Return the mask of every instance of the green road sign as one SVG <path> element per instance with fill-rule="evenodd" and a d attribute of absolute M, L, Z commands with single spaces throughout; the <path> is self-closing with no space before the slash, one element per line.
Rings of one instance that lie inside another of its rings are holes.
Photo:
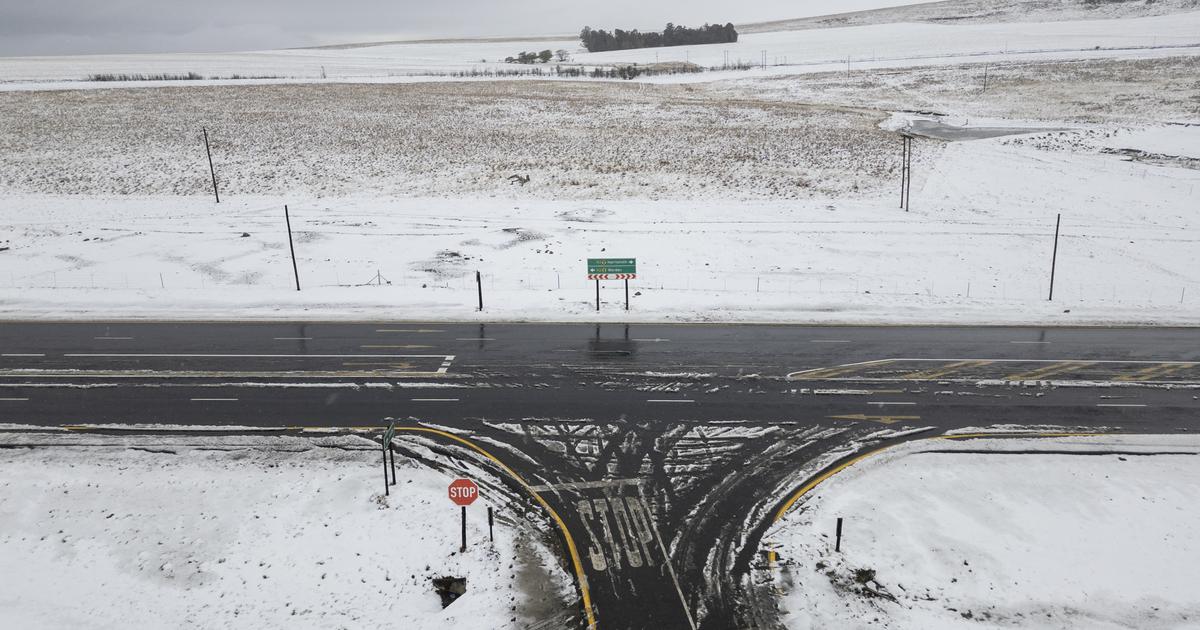
<path fill-rule="evenodd" d="M 393 419 L 390 423 L 386 431 L 383 436 L 383 444 L 389 444 L 393 440 L 395 433 L 395 422 Z"/>
<path fill-rule="evenodd" d="M 587 261 L 588 275 L 613 274 L 636 274 L 636 259 L 632 258 L 589 258 Z"/>

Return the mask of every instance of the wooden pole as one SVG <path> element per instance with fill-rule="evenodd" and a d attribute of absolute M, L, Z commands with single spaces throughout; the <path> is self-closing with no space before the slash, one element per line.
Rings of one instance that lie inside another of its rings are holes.
<path fill-rule="evenodd" d="M 595 280 L 596 284 L 596 311 L 599 312 L 600 310 L 600 281 L 598 278 Z"/>
<path fill-rule="evenodd" d="M 298 269 L 295 256 L 292 234 L 290 226 L 290 218 L 287 205 L 285 205 L 285 219 L 287 226 L 289 242 L 289 247 L 293 264 L 294 273 L 296 288 L 298 292 L 301 290 L 298 276 Z"/>
<path fill-rule="evenodd" d="M 481 280 L 481 273 L 477 270 L 476 276 L 478 295 L 478 309 L 481 313 L 483 309 L 482 287 Z"/>
<path fill-rule="evenodd" d="M 1054 243 L 1052 257 L 1052 262 L 1048 300 L 1052 301 L 1053 297 L 1055 273 L 1056 267 L 1056 260 L 1060 226 L 1061 222 L 1061 213 L 1058 213 L 1056 221 L 1056 226 Z"/>
<path fill-rule="evenodd" d="M 217 181 L 215 177 L 215 169 L 213 164 L 209 142 L 206 130 L 206 128 L 202 128 L 205 144 L 206 152 L 208 159 L 214 194 L 216 199 L 216 203 L 220 203 Z"/>
<path fill-rule="evenodd" d="M 626 311 L 630 310 L 629 295 L 629 280 L 627 277 L 624 282 L 625 296 L 625 309 Z"/>

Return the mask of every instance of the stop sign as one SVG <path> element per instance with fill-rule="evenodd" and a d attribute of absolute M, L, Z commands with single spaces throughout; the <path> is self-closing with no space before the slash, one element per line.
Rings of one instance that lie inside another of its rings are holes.
<path fill-rule="evenodd" d="M 473 503 L 478 496 L 478 487 L 472 480 L 460 478 L 453 481 L 449 486 L 449 498 L 456 504 L 464 507 Z"/>

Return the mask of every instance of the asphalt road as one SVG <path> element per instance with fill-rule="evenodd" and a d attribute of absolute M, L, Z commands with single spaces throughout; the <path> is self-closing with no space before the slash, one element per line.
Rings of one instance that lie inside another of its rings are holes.
<path fill-rule="evenodd" d="M 0 423 L 44 425 L 141 424 L 334 428 L 380 425 L 389 417 L 405 425 L 442 428 L 482 446 L 522 476 L 549 502 L 578 546 L 595 618 L 601 628 L 773 628 L 768 596 L 750 577 L 770 518 L 802 481 L 842 455 L 889 442 L 971 427 L 987 430 L 1002 425 L 1065 427 L 1082 431 L 1172 432 L 1193 430 L 1200 421 L 1200 330 L 741 326 L 711 325 L 575 325 L 352 323 L 100 323 L 7 323 L 0 325 Z"/>

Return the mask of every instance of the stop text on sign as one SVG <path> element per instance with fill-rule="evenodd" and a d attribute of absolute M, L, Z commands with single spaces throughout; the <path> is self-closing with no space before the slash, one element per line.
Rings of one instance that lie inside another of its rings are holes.
<path fill-rule="evenodd" d="M 451 501 L 460 506 L 468 506 L 478 498 L 479 490 L 477 485 L 472 480 L 459 478 L 455 480 L 449 485 L 448 494 Z"/>

